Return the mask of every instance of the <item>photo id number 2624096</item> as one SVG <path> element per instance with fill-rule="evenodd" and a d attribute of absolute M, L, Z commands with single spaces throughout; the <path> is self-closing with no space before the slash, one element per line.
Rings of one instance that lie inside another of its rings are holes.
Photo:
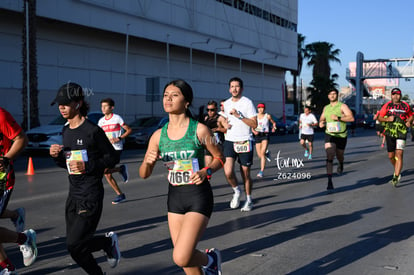
<path fill-rule="evenodd" d="M 279 172 L 278 171 L 277 176 L 274 180 L 298 180 L 311 179 L 311 173 L 309 172 Z"/>

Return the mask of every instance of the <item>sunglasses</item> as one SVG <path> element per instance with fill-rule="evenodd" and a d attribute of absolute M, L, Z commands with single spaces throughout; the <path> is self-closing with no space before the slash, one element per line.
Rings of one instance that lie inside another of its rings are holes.
<path fill-rule="evenodd" d="M 212 111 L 212 112 L 216 110 L 215 108 L 211 109 L 207 109 L 207 111 Z"/>

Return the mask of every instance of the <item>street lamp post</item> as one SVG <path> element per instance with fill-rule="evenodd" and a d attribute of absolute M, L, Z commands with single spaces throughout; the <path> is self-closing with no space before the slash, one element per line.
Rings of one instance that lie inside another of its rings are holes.
<path fill-rule="evenodd" d="M 128 60 L 129 42 L 129 28 L 130 24 L 127 24 L 126 27 L 126 32 L 125 51 L 125 61 L 124 78 L 123 103 L 123 117 L 125 117 L 126 111 L 126 93 L 127 87 L 128 69 Z"/>
<path fill-rule="evenodd" d="M 217 75 L 216 71 L 217 65 L 217 59 L 216 54 L 217 56 L 217 50 L 226 49 L 231 49 L 233 47 L 233 43 L 232 43 L 227 47 L 223 47 L 215 48 L 214 51 L 214 81 L 216 86 L 217 84 Z M 218 88 L 217 86 L 216 88 Z"/>
<path fill-rule="evenodd" d="M 253 52 L 247 53 L 240 53 L 239 64 L 239 72 L 241 78 L 242 66 L 242 56 L 248 55 L 252 55 L 256 54 L 257 50 L 256 48 Z"/>
<path fill-rule="evenodd" d="M 30 63 L 30 59 L 29 55 L 30 51 L 29 46 L 30 48 L 29 33 L 29 3 L 28 1 L 24 1 L 24 3 L 26 7 L 26 11 L 25 15 L 26 19 L 26 59 L 26 85 L 27 107 L 27 130 L 30 130 L 30 103 L 31 105 L 30 98 Z"/>
<path fill-rule="evenodd" d="M 190 80 L 191 84 L 193 80 L 193 72 L 192 65 L 193 47 L 194 44 L 208 44 L 210 42 L 210 38 L 206 38 L 208 39 L 205 41 L 195 42 L 191 42 L 190 45 Z"/>
<path fill-rule="evenodd" d="M 170 80 L 170 47 L 169 40 L 170 34 L 167 34 L 166 37 L 166 54 L 167 70 L 167 79 L 169 83 Z"/>

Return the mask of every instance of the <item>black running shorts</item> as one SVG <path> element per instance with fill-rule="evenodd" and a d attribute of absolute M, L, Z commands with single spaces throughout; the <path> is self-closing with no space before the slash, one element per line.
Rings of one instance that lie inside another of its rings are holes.
<path fill-rule="evenodd" d="M 209 182 L 206 181 L 199 185 L 192 184 L 188 185 L 174 186 L 170 184 L 169 185 L 168 199 L 167 204 L 168 208 L 168 212 L 179 214 L 184 214 L 188 212 L 196 212 L 204 215 L 210 219 L 212 212 L 214 203 L 212 190 Z"/>
<path fill-rule="evenodd" d="M 347 137 L 343 138 L 339 137 L 335 137 L 328 134 L 325 134 L 325 143 L 333 143 L 335 144 L 337 149 L 344 150 L 345 150 L 347 142 Z"/>

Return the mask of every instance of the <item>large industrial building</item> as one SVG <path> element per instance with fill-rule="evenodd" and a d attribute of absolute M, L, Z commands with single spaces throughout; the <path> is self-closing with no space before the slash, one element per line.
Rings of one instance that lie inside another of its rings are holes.
<path fill-rule="evenodd" d="M 284 95 L 283 90 L 286 71 L 295 70 L 297 66 L 297 36 L 298 0 L 57 0 L 37 0 L 36 11 L 37 53 L 39 114 L 41 123 L 46 123 L 58 114 L 56 106 L 49 106 L 58 88 L 68 81 L 74 81 L 86 88 L 88 100 L 92 111 L 99 111 L 99 101 L 104 97 L 113 97 L 116 102 L 116 112 L 124 116 L 127 122 L 138 116 L 163 114 L 161 96 L 164 86 L 169 80 L 180 78 L 191 84 L 195 93 L 192 110 L 196 115 L 200 107 L 212 99 L 219 101 L 229 97 L 228 80 L 234 76 L 242 77 L 245 85 L 244 94 L 256 102 L 267 102 L 267 111 L 277 116 L 282 115 L 284 108 Z M 25 94 L 22 83 L 22 50 L 23 23 L 25 16 L 23 9 L 25 0 L 1 0 L 0 5 L 0 86 L 1 106 L 9 110 L 19 122 L 23 119 L 22 98 Z"/>

